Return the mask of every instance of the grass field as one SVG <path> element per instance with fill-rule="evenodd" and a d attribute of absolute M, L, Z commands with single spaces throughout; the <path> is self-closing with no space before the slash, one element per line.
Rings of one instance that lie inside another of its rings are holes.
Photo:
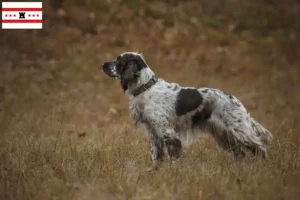
<path fill-rule="evenodd" d="M 300 193 L 300 59 L 300 44 L 299 5 L 291 0 L 286 4 L 281 1 L 265 1 L 261 3 L 254 1 L 204 1 L 200 4 L 195 1 L 148 1 L 124 0 L 114 4 L 110 1 L 69 1 L 64 6 L 66 14 L 57 14 L 44 0 L 44 30 L 1 30 L 0 47 L 0 199 L 205 199 L 279 199 L 300 199 Z M 193 86 L 219 88 L 239 98 L 254 118 L 272 132 L 274 139 L 269 149 L 270 159 L 266 161 L 249 154 L 244 160 L 235 161 L 230 154 L 219 149 L 211 138 L 203 138 L 185 149 L 181 159 L 174 165 L 165 160 L 157 171 L 146 172 L 151 163 L 148 152 L 149 145 L 143 129 L 135 127 L 128 113 L 127 100 L 118 81 L 110 79 L 101 72 L 101 64 L 125 51 L 140 51 L 158 77 L 187 86 Z"/>

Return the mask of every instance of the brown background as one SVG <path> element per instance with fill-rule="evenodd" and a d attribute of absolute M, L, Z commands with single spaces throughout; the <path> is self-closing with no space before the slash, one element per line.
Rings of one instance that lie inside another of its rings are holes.
<path fill-rule="evenodd" d="M 160 1 L 154 0 L 84 1 L 68 0 L 43 2 L 43 30 L 1 30 L 0 35 L 0 193 L 2 199 L 188 199 L 298 199 L 300 194 L 300 139 L 299 135 L 300 85 L 300 48 L 299 1 L 266 0 L 262 1 L 216 0 Z M 251 114 L 255 118 L 273 133 L 274 140 L 270 148 L 270 160 L 263 161 L 250 155 L 243 161 L 235 162 L 231 155 L 219 149 L 213 140 L 206 138 L 186 149 L 182 158 L 176 165 L 171 165 L 166 161 L 158 171 L 146 174 L 145 169 L 150 166 L 147 139 L 140 128 L 136 129 L 128 113 L 127 100 L 118 81 L 110 79 L 101 72 L 101 64 L 125 51 L 138 51 L 143 53 L 146 60 L 157 76 L 182 85 L 219 88 L 239 98 Z"/>

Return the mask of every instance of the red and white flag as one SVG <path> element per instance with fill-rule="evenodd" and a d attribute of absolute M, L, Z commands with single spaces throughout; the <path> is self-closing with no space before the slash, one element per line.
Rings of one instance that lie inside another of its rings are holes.
<path fill-rule="evenodd" d="M 2 2 L 2 29 L 42 29 L 42 2 Z"/>

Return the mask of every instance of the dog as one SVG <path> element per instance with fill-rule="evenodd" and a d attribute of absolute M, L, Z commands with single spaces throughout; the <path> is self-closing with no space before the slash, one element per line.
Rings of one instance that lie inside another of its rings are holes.
<path fill-rule="evenodd" d="M 221 147 L 233 153 L 234 158 L 244 158 L 247 150 L 257 155 L 267 158 L 267 146 L 271 144 L 273 137 L 271 133 L 249 115 L 241 102 L 235 97 L 220 90 L 203 87 L 198 88 L 192 87 L 183 87 L 176 83 L 169 83 L 161 79 L 157 79 L 155 75 L 146 62 L 142 54 L 131 52 L 125 52 L 120 55 L 113 61 L 106 62 L 102 65 L 102 69 L 105 74 L 113 78 L 120 80 L 121 86 L 129 98 L 129 111 L 136 124 L 142 124 L 145 128 L 147 134 L 150 141 L 150 157 L 153 162 L 162 160 L 165 154 L 173 161 L 176 161 L 182 153 L 182 149 L 204 133 L 210 134 Z"/>

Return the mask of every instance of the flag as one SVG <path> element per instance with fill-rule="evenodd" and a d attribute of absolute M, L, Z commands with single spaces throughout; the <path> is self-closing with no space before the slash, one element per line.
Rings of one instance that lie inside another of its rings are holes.
<path fill-rule="evenodd" d="M 42 2 L 2 2 L 2 29 L 42 29 Z"/>

